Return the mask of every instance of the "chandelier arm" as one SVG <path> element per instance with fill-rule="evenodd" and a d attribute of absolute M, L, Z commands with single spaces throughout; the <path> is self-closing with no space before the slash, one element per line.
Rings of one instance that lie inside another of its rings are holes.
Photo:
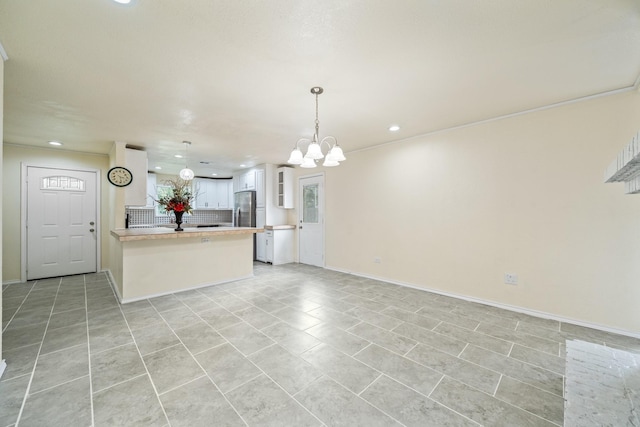
<path fill-rule="evenodd" d="M 327 135 L 329 136 L 325 136 L 320 142 L 320 144 L 325 143 L 329 148 L 330 149 L 334 146 L 338 145 L 337 138 L 333 137 L 335 136 Z M 326 140 L 331 139 L 334 141 L 334 144 L 332 145 Z"/>

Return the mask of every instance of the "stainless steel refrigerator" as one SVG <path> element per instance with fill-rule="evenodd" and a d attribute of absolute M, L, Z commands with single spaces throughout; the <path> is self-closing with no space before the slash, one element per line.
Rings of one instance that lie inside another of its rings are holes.
<path fill-rule="evenodd" d="M 243 191 L 235 193 L 234 218 L 234 227 L 256 227 L 256 191 Z"/>
<path fill-rule="evenodd" d="M 234 227 L 256 227 L 256 191 L 243 191 L 235 193 L 234 214 Z M 253 259 L 256 260 L 256 243 L 255 234 L 253 234 Z"/>

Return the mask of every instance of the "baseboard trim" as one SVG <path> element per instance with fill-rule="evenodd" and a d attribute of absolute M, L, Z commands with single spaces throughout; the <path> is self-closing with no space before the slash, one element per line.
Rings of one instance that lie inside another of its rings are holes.
<path fill-rule="evenodd" d="M 590 328 L 602 331 L 631 337 L 640 339 L 640 333 L 615 328 L 565 317 L 545 312 L 497 302 L 448 292 L 427 287 L 421 287 L 413 284 L 375 276 L 371 275 L 363 274 L 332 267 L 324 267 L 328 270 L 349 274 L 356 276 L 385 282 L 414 289 L 421 290 L 441 295 L 490 306 L 529 315 L 536 317 L 554 320 L 566 323 Z"/>
<path fill-rule="evenodd" d="M 3 281 L 2 283 L 3 287 L 5 285 L 9 285 L 23 283 L 25 283 L 18 279 L 17 280 L 13 280 Z"/>
<path fill-rule="evenodd" d="M 117 288 L 115 280 L 110 269 L 105 269 L 107 270 L 103 270 L 107 275 L 111 286 L 113 291 L 120 302 L 122 302 L 122 298 Z"/>
<path fill-rule="evenodd" d="M 0 361 L 0 378 L 2 378 L 2 376 L 7 366 L 6 361 L 4 359 Z"/>
<path fill-rule="evenodd" d="M 170 291 L 153 294 L 148 295 L 139 297 L 123 299 L 118 291 L 114 281 L 110 270 L 105 270 L 107 273 L 113 289 L 117 297 L 121 304 L 125 304 L 143 300 L 183 292 L 202 288 L 212 286 L 224 284 L 247 279 L 255 277 L 253 273 L 249 275 L 237 278 L 230 280 L 225 280 L 217 282 L 211 282 L 198 285 L 188 288 L 183 289 L 176 291 Z"/>

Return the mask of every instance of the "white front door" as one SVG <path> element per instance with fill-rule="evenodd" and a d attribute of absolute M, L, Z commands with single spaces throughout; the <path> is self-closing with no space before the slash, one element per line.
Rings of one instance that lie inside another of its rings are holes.
<path fill-rule="evenodd" d="M 27 171 L 27 229 L 26 233 L 27 251 L 27 280 L 93 272 L 97 272 L 97 180 L 95 172 L 36 167 L 28 166 Z"/>
<path fill-rule="evenodd" d="M 324 175 L 304 178 L 300 178 L 299 183 L 299 193 L 298 197 L 299 203 L 299 262 L 305 264 L 324 267 Z"/>

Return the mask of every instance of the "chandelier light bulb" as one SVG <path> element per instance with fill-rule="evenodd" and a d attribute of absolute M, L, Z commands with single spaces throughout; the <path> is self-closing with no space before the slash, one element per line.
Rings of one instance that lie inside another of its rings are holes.
<path fill-rule="evenodd" d="M 334 145 L 330 152 L 331 157 L 337 161 L 342 161 L 346 160 L 346 159 L 340 146 L 336 145 Z"/>
<path fill-rule="evenodd" d="M 324 157 L 323 153 L 322 153 L 320 145 L 316 142 L 312 142 L 309 146 L 306 153 L 305 158 L 314 159 L 320 159 Z"/>
<path fill-rule="evenodd" d="M 288 161 L 289 164 L 297 165 L 301 165 L 303 162 L 303 155 L 302 151 L 298 148 L 296 147 L 291 153 L 290 157 Z"/>
<path fill-rule="evenodd" d="M 313 168 L 317 167 L 315 160 L 305 157 L 300 167 L 305 168 Z"/>
<path fill-rule="evenodd" d="M 327 155 L 322 165 L 325 167 L 332 167 L 339 166 L 339 162 L 330 157 L 330 155 Z"/>

